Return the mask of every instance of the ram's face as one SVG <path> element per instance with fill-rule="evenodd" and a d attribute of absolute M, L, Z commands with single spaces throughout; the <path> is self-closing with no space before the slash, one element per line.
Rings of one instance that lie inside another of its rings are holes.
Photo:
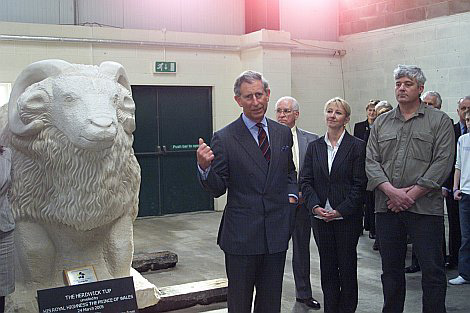
<path fill-rule="evenodd" d="M 118 121 L 117 109 L 123 109 L 133 120 L 134 116 L 134 103 L 123 87 L 110 79 L 79 76 L 68 76 L 53 80 L 51 102 L 46 105 L 49 117 L 51 123 L 66 135 L 73 144 L 79 148 L 91 150 L 100 150 L 108 148 L 112 146 L 117 133 Z M 126 102 L 127 108 L 124 105 Z"/>

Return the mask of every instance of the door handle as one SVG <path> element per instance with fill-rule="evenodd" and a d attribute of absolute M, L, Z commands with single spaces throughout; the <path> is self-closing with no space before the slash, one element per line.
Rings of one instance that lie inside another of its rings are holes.
<path fill-rule="evenodd" d="M 164 145 L 163 147 L 165 147 L 163 150 L 162 147 L 159 145 L 157 145 L 156 148 L 156 155 L 164 155 L 166 152 L 166 148 Z"/>

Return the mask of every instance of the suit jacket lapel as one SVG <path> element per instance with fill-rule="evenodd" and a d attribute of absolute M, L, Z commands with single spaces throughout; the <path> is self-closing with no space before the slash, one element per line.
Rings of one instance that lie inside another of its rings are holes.
<path fill-rule="evenodd" d="M 266 176 L 268 172 L 268 164 L 266 160 L 262 154 L 260 149 L 252 135 L 248 129 L 240 116 L 240 117 L 237 121 L 236 126 L 237 127 L 236 131 L 233 135 L 240 144 L 240 145 L 247 153 L 253 160 L 256 165 L 260 168 Z M 272 157 L 273 151 L 271 146 L 271 155 Z"/>
<path fill-rule="evenodd" d="M 347 156 L 349 152 L 352 147 L 352 138 L 350 134 L 346 131 L 345 133 L 342 141 L 337 152 L 333 162 L 330 174 L 330 176 L 335 173 L 341 165 Z"/>
<path fill-rule="evenodd" d="M 321 168 L 324 173 L 325 177 L 329 178 L 328 163 L 328 157 L 327 148 L 326 144 L 324 140 L 324 136 L 323 135 L 322 140 L 319 140 L 315 141 L 315 147 L 317 155 L 320 165 Z"/>
<path fill-rule="evenodd" d="M 461 128 L 460 126 L 460 122 L 456 122 L 458 123 L 454 124 L 454 128 L 456 136 L 456 141 L 458 140 L 458 136 L 459 138 L 462 134 Z"/>
<path fill-rule="evenodd" d="M 306 136 L 304 136 L 303 132 L 298 129 L 297 127 L 298 150 L 299 148 L 299 170 L 298 168 L 299 172 L 303 166 L 304 157 L 301 157 L 305 155 L 308 144 L 307 145 L 307 140 Z"/>

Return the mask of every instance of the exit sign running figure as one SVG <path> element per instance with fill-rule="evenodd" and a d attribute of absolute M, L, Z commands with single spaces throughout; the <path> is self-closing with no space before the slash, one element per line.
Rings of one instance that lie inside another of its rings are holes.
<path fill-rule="evenodd" d="M 176 73 L 176 62 L 168 62 L 162 61 L 159 61 L 155 62 L 155 72 L 158 73 Z"/>

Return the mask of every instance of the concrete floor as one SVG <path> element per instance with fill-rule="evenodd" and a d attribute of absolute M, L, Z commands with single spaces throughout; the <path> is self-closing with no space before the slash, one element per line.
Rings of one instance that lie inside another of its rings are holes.
<path fill-rule="evenodd" d="M 134 226 L 134 232 L 135 252 L 150 252 L 168 250 L 174 252 L 178 255 L 179 260 L 175 268 L 156 272 L 142 273 L 146 278 L 158 287 L 173 285 L 225 277 L 224 260 L 223 253 L 216 244 L 216 239 L 221 216 L 221 212 L 198 212 L 158 217 L 137 219 Z M 372 250 L 373 241 L 365 234 L 359 239 L 358 255 L 359 303 L 357 313 L 380 313 L 383 301 L 380 278 L 381 270 L 380 256 L 378 252 Z M 284 278 L 281 313 L 323 312 L 323 310 L 315 311 L 306 309 L 303 305 L 295 302 L 295 293 L 291 262 L 292 258 L 292 249 L 288 250 Z M 446 303 L 448 312 L 470 313 L 470 284 L 459 286 L 448 285 Z M 414 274 L 407 274 L 407 294 L 405 306 L 405 313 L 416 313 L 421 312 L 421 276 L 419 272 Z M 313 292 L 313 297 L 323 303 L 319 274 L 319 258 L 315 243 L 312 237 L 311 244 L 311 277 Z M 203 306 L 198 306 L 173 312 L 177 313 L 190 313 L 211 311 L 218 312 L 226 312 L 226 302 Z M 449 278 L 454 278 L 457 274 L 456 269 L 447 272 Z M 410 264 L 411 247 L 409 247 L 407 264 Z"/>

